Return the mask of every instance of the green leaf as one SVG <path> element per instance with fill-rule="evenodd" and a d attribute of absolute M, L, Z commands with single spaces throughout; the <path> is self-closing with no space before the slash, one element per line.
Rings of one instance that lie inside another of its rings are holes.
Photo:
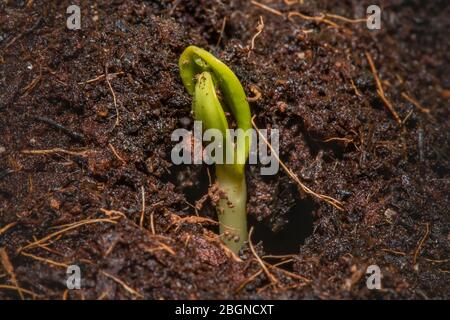
<path fill-rule="evenodd" d="M 195 46 L 189 46 L 182 54 L 179 60 L 180 75 L 188 93 L 194 96 L 196 93 L 196 84 L 202 77 L 203 72 L 208 72 L 212 74 L 212 80 L 220 90 L 224 101 L 226 105 L 236 120 L 237 127 L 243 130 L 244 132 L 251 128 L 251 117 L 249 105 L 243 88 L 239 80 L 236 76 L 225 64 L 208 52 Z M 248 137 L 243 144 L 237 144 L 242 147 L 235 149 L 236 155 L 235 159 L 239 159 L 235 164 L 233 169 L 238 174 L 243 174 L 245 161 L 248 157 L 251 142 Z M 203 110 L 199 114 L 199 120 L 210 119 L 215 119 L 216 129 L 222 130 L 223 121 L 219 115 L 215 115 L 217 104 L 215 100 L 212 104 L 209 111 Z M 208 89 L 211 93 L 213 89 L 213 84 L 208 84 Z M 193 107 L 195 113 L 199 107 L 195 106 L 195 100 Z M 241 134 L 238 139 L 245 139 Z M 202 99 L 207 100 L 206 94 Z M 205 115 L 208 111 L 212 115 Z"/>

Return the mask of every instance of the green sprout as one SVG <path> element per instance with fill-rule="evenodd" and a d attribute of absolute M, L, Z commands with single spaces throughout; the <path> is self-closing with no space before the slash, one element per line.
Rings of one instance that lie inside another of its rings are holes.
<path fill-rule="evenodd" d="M 188 46 L 180 57 L 179 62 L 180 74 L 184 85 L 193 99 L 192 107 L 195 119 L 202 122 L 203 130 L 214 129 L 219 130 L 222 135 L 223 140 L 220 145 L 223 151 L 223 159 L 231 159 L 231 161 L 223 161 L 215 164 L 216 181 L 219 188 L 219 192 L 222 196 L 217 205 L 217 212 L 220 225 L 220 233 L 224 242 L 233 252 L 237 253 L 248 238 L 246 210 L 247 195 L 245 175 L 245 163 L 248 158 L 251 140 L 246 130 L 251 129 L 251 117 L 249 105 L 243 87 L 234 73 L 222 62 L 208 52 L 195 46 Z M 243 130 L 236 130 L 236 144 L 229 131 L 229 125 L 221 101 L 234 117 L 237 129 Z"/>

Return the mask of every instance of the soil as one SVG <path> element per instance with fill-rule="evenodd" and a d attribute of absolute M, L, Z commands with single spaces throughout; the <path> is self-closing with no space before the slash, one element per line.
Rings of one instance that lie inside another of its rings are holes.
<path fill-rule="evenodd" d="M 68 30 L 66 8 L 78 1 L 1 1 L 0 7 L 0 299 L 75 299 L 449 299 L 449 212 L 450 205 L 449 110 L 450 71 L 448 38 L 450 7 L 447 1 L 380 1 L 382 19 L 381 30 L 369 30 L 364 23 L 329 18 L 339 26 L 335 27 L 323 20 L 310 20 L 287 13 L 296 11 L 313 17 L 327 12 L 352 19 L 363 17 L 370 1 L 260 1 L 273 11 L 250 1 L 119 1 L 81 2 L 81 30 Z M 192 129 L 191 99 L 181 83 L 177 62 L 185 47 L 192 44 L 205 48 L 225 62 L 236 74 L 250 97 L 257 89 L 262 96 L 250 103 L 257 127 L 280 129 L 280 158 L 310 189 L 343 202 L 344 211 L 304 192 L 284 170 L 273 176 L 261 176 L 259 165 L 247 165 L 248 208 L 253 244 L 258 255 L 273 266 L 267 275 L 247 244 L 236 258 L 228 253 L 217 237 L 216 214 L 209 198 L 198 211 L 194 204 L 208 193 L 208 172 L 214 171 L 203 165 L 173 165 L 170 159 L 172 130 L 183 127 Z M 366 285 L 366 268 L 376 264 L 382 273 L 382 289 L 370 291 Z M 80 266 L 82 290 L 66 290 L 67 265 Z M 384 94 L 401 120 L 400 126 L 381 98 L 374 75 L 380 77 Z M 262 18 L 264 25 L 250 47 Z M 372 57 L 377 72 L 372 71 L 367 57 Z"/>

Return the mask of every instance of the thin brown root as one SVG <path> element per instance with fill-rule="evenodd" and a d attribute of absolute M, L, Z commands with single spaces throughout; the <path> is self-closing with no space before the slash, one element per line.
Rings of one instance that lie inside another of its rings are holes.
<path fill-rule="evenodd" d="M 37 247 L 40 248 L 45 249 L 43 250 L 50 251 L 48 250 L 55 251 L 50 249 L 47 247 L 54 243 L 58 241 L 63 236 L 61 235 L 60 235 L 56 237 L 52 240 L 49 240 L 48 242 L 40 244 L 37 244 Z M 38 239 L 34 236 L 33 235 L 33 240 L 36 242 Z M 60 253 L 56 253 L 56 254 L 61 255 Z M 31 243 L 29 240 L 28 243 Z M 55 252 L 50 252 L 53 253 Z"/>
<path fill-rule="evenodd" d="M 382 251 L 398 255 L 405 256 L 406 254 L 405 252 L 397 251 L 392 249 L 384 248 L 383 247 Z"/>
<path fill-rule="evenodd" d="M 50 253 L 60 256 L 64 256 L 63 254 L 55 250 L 48 247 L 49 244 L 39 244 L 38 247 Z M 32 238 L 36 241 L 37 239 L 34 237 Z"/>
<path fill-rule="evenodd" d="M 272 266 L 276 266 L 276 267 L 286 264 L 290 263 L 294 261 L 293 257 L 288 259 L 287 259 L 279 262 L 273 265 L 269 264 L 270 263 L 264 262 L 264 263 L 269 266 L 269 265 Z"/>
<path fill-rule="evenodd" d="M 145 212 L 145 189 L 143 185 L 141 188 L 141 198 L 142 206 L 140 220 L 139 224 L 140 228 L 143 228 Z M 153 233 L 154 235 L 154 232 Z"/>
<path fill-rule="evenodd" d="M 268 269 L 265 264 L 262 260 L 258 255 L 253 245 L 251 240 L 251 236 L 253 232 L 253 226 L 250 230 L 248 238 L 248 242 L 252 253 L 258 262 L 261 266 L 271 283 L 272 284 L 276 284 L 278 281 Z"/>
<path fill-rule="evenodd" d="M 334 19 L 343 21 L 344 22 L 353 24 L 362 23 L 366 23 L 367 21 L 367 19 L 365 18 L 353 19 L 338 15 L 334 14 L 326 13 L 325 14 L 326 17 Z"/>
<path fill-rule="evenodd" d="M 212 185 L 212 181 L 210 172 L 208 166 L 207 168 L 207 172 L 209 184 L 210 187 Z"/>
<path fill-rule="evenodd" d="M 96 223 L 100 223 L 105 222 L 113 224 L 115 224 L 118 222 L 111 219 L 85 219 L 87 220 L 82 220 L 73 224 L 72 224 L 65 228 L 56 232 L 50 234 L 41 239 L 31 243 L 23 247 L 18 250 L 20 252 L 26 249 L 32 248 L 37 246 L 40 244 L 44 243 L 53 238 L 57 236 L 65 233 L 71 230 L 81 227 L 81 226 Z"/>
<path fill-rule="evenodd" d="M 108 146 L 116 158 L 121 162 L 123 163 L 121 164 L 126 164 L 126 162 L 118 153 L 114 147 L 110 142 L 108 145 Z"/>
<path fill-rule="evenodd" d="M 115 248 L 119 241 L 119 240 L 116 239 L 116 240 L 112 242 L 112 243 L 106 251 L 105 250 L 104 257 L 108 257 Z"/>
<path fill-rule="evenodd" d="M 354 89 L 356 95 L 360 97 L 361 95 L 360 91 L 359 90 L 356 86 L 353 80 L 354 79 L 350 79 L 351 84 L 353 89 Z"/>
<path fill-rule="evenodd" d="M 290 19 L 295 16 L 299 17 L 305 20 L 317 22 L 315 23 L 324 23 L 329 25 L 332 27 L 337 28 L 341 27 L 338 24 L 326 18 L 326 14 L 321 13 L 320 16 L 309 16 L 301 13 L 297 11 L 293 12 L 289 12 L 288 15 L 288 19 Z"/>
<path fill-rule="evenodd" d="M 414 110 L 410 110 L 403 120 L 402 121 L 402 125 L 404 125 L 408 120 L 411 116 L 413 114 Z"/>
<path fill-rule="evenodd" d="M 87 220 L 83 220 L 71 223 L 55 226 L 50 227 L 49 229 L 61 229 L 72 226 L 79 224 L 81 221 L 92 220 L 90 219 L 85 219 Z M 110 220 L 116 220 L 121 218 L 121 216 L 112 216 L 111 215 Z M 54 239 L 54 241 L 46 243 L 45 245 L 48 245 L 56 241 Z M 33 238 L 35 239 L 34 235 Z"/>
<path fill-rule="evenodd" d="M 37 85 L 42 78 L 42 66 L 40 66 L 39 75 L 30 82 L 23 90 L 23 96 L 25 96 L 29 94 Z"/>
<path fill-rule="evenodd" d="M 450 261 L 450 259 L 443 259 L 439 260 L 433 259 L 425 258 L 425 260 L 433 263 L 445 263 Z"/>
<path fill-rule="evenodd" d="M 325 140 L 323 140 L 323 142 L 340 141 L 342 141 L 346 143 L 352 143 L 354 142 L 353 139 L 351 139 L 343 137 L 332 137 L 330 138 L 329 138 Z"/>
<path fill-rule="evenodd" d="M 133 220 L 129 219 L 128 218 L 125 214 L 119 211 L 115 210 L 109 210 L 102 208 L 99 210 L 102 211 L 105 215 L 109 216 L 111 220 L 116 219 L 120 218 L 118 217 L 122 217 L 124 218 L 134 226 L 137 228 L 140 228 L 138 224 L 136 224 Z M 170 241 L 174 241 L 173 240 L 172 238 L 157 234 L 153 234 L 146 229 L 142 229 L 147 232 L 150 237 L 157 239 L 161 239 Z M 160 201 L 153 204 L 152 203 L 152 207 L 160 204 L 164 201 Z M 114 215 L 118 215 L 119 216 L 114 216 Z"/>
<path fill-rule="evenodd" d="M 6 232 L 11 228 L 15 226 L 17 223 L 18 222 L 13 222 L 11 223 L 10 223 L 6 225 L 0 229 L 0 235 L 1 235 Z"/>
<path fill-rule="evenodd" d="M 0 284 L 0 289 L 15 290 L 20 290 L 20 292 L 25 293 L 33 297 L 33 298 L 38 297 L 39 297 L 39 295 L 29 290 L 19 287 L 10 285 L 6 285 Z"/>
<path fill-rule="evenodd" d="M 419 111 L 428 115 L 431 116 L 430 111 L 430 109 L 426 108 L 423 107 L 418 101 L 414 99 L 405 92 L 402 92 L 401 95 L 404 98 L 416 107 Z"/>
<path fill-rule="evenodd" d="M 117 219 L 118 216 L 120 216 L 124 218 L 127 218 L 125 214 L 120 211 L 114 210 L 109 210 L 102 208 L 100 208 L 100 211 L 112 219 Z"/>
<path fill-rule="evenodd" d="M 264 21 L 262 17 L 263 16 L 260 16 L 260 20 L 256 28 L 257 31 L 255 35 L 252 37 L 251 41 L 251 45 L 250 50 L 248 54 L 248 58 L 249 58 L 251 53 L 254 49 L 255 45 L 255 40 L 262 32 L 264 28 Z"/>
<path fill-rule="evenodd" d="M 235 289 L 235 293 L 237 293 L 241 291 L 246 285 L 254 281 L 263 271 L 261 268 L 260 270 L 255 273 L 249 277 L 244 280 L 238 287 L 239 288 Z"/>
<path fill-rule="evenodd" d="M 251 102 L 255 102 L 259 100 L 262 96 L 260 89 L 255 85 L 254 84 L 250 84 L 249 87 L 250 91 L 255 95 L 252 97 L 247 97 L 247 101 Z"/>
<path fill-rule="evenodd" d="M 285 171 L 300 187 L 304 192 L 313 196 L 328 203 L 333 206 L 340 211 L 344 210 L 342 202 L 329 196 L 321 194 L 316 193 L 312 190 L 302 183 L 295 173 L 293 173 L 291 169 L 287 167 L 284 163 L 279 157 L 277 153 L 272 146 L 267 140 L 260 132 L 254 121 L 256 116 L 253 116 L 251 120 L 253 126 L 257 132 L 260 137 L 264 142 L 270 149 L 272 153 Z"/>
<path fill-rule="evenodd" d="M 101 271 L 102 274 L 118 283 L 119 284 L 128 292 L 142 299 L 145 297 L 140 293 L 134 289 L 132 288 L 123 281 L 120 279 L 104 271 Z"/>
<path fill-rule="evenodd" d="M 235 291 L 235 293 L 237 293 L 241 291 L 246 285 L 254 281 L 263 271 L 263 269 L 259 269 L 256 273 L 249 277 L 244 280 Z M 278 267 L 289 262 L 292 262 L 292 259 L 288 259 L 290 260 L 282 261 L 280 262 L 273 265 L 272 265 L 265 263 L 268 266 L 282 271 L 286 271 L 287 270 L 279 269 Z M 299 275 L 287 272 L 289 273 L 285 275 L 291 276 L 291 278 L 293 274 L 295 279 L 299 279 L 308 283 L 310 282 L 310 280 Z"/>
<path fill-rule="evenodd" d="M 78 83 L 79 85 L 92 83 L 103 79 L 104 77 L 105 79 L 105 73 L 94 78 L 81 82 Z M 112 73 L 108 74 L 108 77 L 111 79 L 115 78 L 116 76 L 124 74 L 124 72 L 118 72 L 116 73 Z"/>
<path fill-rule="evenodd" d="M 392 115 L 399 125 L 401 125 L 402 121 L 397 113 L 394 108 L 392 104 L 386 97 L 383 89 L 382 84 L 378 75 L 377 70 L 373 61 L 372 57 L 369 52 L 366 51 L 365 54 L 369 64 L 375 80 L 377 88 L 377 93 L 384 103 L 384 104 L 388 110 Z"/>
<path fill-rule="evenodd" d="M 278 287 L 280 286 L 275 286 L 271 283 L 269 283 L 264 286 L 260 288 L 259 287 L 256 291 L 258 295 L 259 294 L 264 291 L 270 288 L 270 287 L 274 287 L 274 289 L 275 291 L 277 287 Z"/>
<path fill-rule="evenodd" d="M 108 296 L 108 294 L 105 290 L 104 293 L 103 291 L 97 299 L 98 300 L 102 300 Z"/>
<path fill-rule="evenodd" d="M 264 259 L 293 259 L 291 258 L 298 256 L 295 254 L 289 254 L 285 255 L 265 255 L 260 258 Z"/>
<path fill-rule="evenodd" d="M 295 279 L 304 281 L 309 283 L 311 280 L 305 277 L 291 272 L 284 269 L 277 267 L 279 266 L 268 264 L 270 263 L 264 263 L 270 268 L 276 270 L 283 273 L 287 276 Z M 288 261 L 283 261 L 283 263 L 286 263 Z M 280 265 L 279 263 L 278 265 Z"/>
<path fill-rule="evenodd" d="M 184 198 L 183 202 L 184 202 L 190 207 L 193 209 L 194 209 L 195 213 L 197 216 L 199 215 L 198 210 L 196 207 L 197 206 L 195 206 L 186 200 Z"/>
<path fill-rule="evenodd" d="M 256 1 L 252 0 L 251 3 L 256 6 L 262 9 L 279 16 L 283 16 L 283 13 L 266 5 L 260 3 Z"/>
<path fill-rule="evenodd" d="M 85 81 L 79 82 L 78 83 L 79 85 L 92 83 L 100 80 L 104 78 L 105 76 L 105 74 L 103 74 L 101 75 L 96 77 Z"/>
<path fill-rule="evenodd" d="M 299 3 L 300 4 L 304 4 L 304 0 L 284 0 L 284 3 L 289 6 L 295 4 Z"/>
<path fill-rule="evenodd" d="M 159 246 L 152 248 L 144 248 L 144 251 L 147 252 L 152 253 L 155 251 L 163 250 L 166 251 L 172 255 L 176 255 L 176 252 L 169 246 L 159 241 L 157 241 L 159 244 Z"/>
<path fill-rule="evenodd" d="M 183 217 L 183 218 L 175 214 L 171 214 L 170 218 L 174 220 L 171 224 L 167 227 L 166 232 L 171 229 L 174 225 L 179 225 L 183 223 L 188 223 L 192 224 L 196 223 L 203 224 L 205 223 L 210 224 L 219 224 L 218 222 L 209 218 L 198 216 L 191 216 Z"/>
<path fill-rule="evenodd" d="M 106 66 L 105 68 L 105 78 L 111 92 L 113 97 L 113 101 L 116 113 L 116 120 L 114 126 L 114 128 L 119 125 L 120 121 L 119 108 L 118 110 L 116 95 L 111 85 L 109 78 L 108 70 Z"/>
<path fill-rule="evenodd" d="M 17 280 L 16 276 L 14 272 L 14 268 L 11 262 L 5 249 L 6 248 L 0 248 L 0 259 L 2 263 L 4 269 L 8 274 L 10 277 L 11 281 L 16 289 L 21 299 L 24 300 L 24 296 Z"/>
<path fill-rule="evenodd" d="M 218 40 L 216 44 L 216 46 L 219 46 L 221 41 L 222 40 L 226 25 L 227 19 L 227 17 L 225 16 L 222 23 L 220 34 Z"/>
<path fill-rule="evenodd" d="M 22 150 L 21 152 L 25 154 L 40 154 L 44 155 L 47 154 L 62 153 L 75 156 L 80 156 L 85 157 L 88 155 L 89 151 L 75 151 L 67 150 L 60 148 L 53 148 L 53 149 L 33 150 Z"/>
<path fill-rule="evenodd" d="M 418 255 L 419 255 L 421 249 L 429 234 L 429 223 L 425 223 L 426 231 L 424 235 L 420 241 L 414 253 L 413 261 L 413 265 L 416 265 Z"/>
<path fill-rule="evenodd" d="M 164 201 L 162 200 L 157 202 L 151 205 L 152 209 L 150 213 L 150 228 L 152 235 L 155 235 L 156 233 L 155 229 L 154 216 L 154 210 L 153 208 L 158 205 L 163 203 Z"/>
<path fill-rule="evenodd" d="M 23 251 L 22 250 L 21 255 L 22 255 L 33 259 L 39 261 L 44 262 L 50 265 L 67 269 L 69 266 L 69 264 L 59 262 L 49 259 L 40 257 Z"/>
<path fill-rule="evenodd" d="M 240 263 L 244 261 L 241 260 L 238 255 L 234 253 L 231 249 L 226 246 L 221 239 L 221 236 L 213 233 L 207 229 L 203 229 L 204 235 L 206 239 L 210 241 L 218 244 L 223 250 L 227 256 L 227 257 L 232 259 L 236 262 Z"/>

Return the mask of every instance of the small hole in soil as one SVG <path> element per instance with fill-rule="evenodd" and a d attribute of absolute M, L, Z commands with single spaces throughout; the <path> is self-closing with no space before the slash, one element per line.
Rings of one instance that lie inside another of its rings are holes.
<path fill-rule="evenodd" d="M 315 203 L 311 200 L 298 200 L 289 212 L 283 217 L 289 221 L 278 230 L 273 232 L 268 222 L 259 222 L 252 216 L 248 215 L 248 220 L 249 228 L 254 227 L 254 231 L 252 237 L 252 242 L 255 243 L 262 241 L 264 249 L 265 255 L 283 255 L 296 254 L 299 252 L 300 246 L 304 243 L 306 238 L 313 234 L 313 218 L 312 213 L 315 208 Z M 208 192 L 208 178 L 207 167 L 203 166 L 200 170 L 192 170 L 192 167 L 182 165 L 172 169 L 172 174 L 165 178 L 177 186 L 180 192 L 183 192 L 187 201 L 193 204 Z M 207 204 L 202 212 L 207 215 L 211 214 L 217 220 L 215 210 Z M 280 266 L 285 269 L 291 269 L 291 264 Z M 213 230 L 218 233 L 218 228 Z M 192 181 L 192 183 L 183 184 Z"/>
<path fill-rule="evenodd" d="M 195 202 L 208 193 L 209 185 L 209 180 L 207 168 L 206 166 L 202 166 L 201 170 L 197 172 L 196 171 L 197 176 L 195 181 L 193 185 L 189 187 L 185 187 L 183 191 L 187 200 L 188 201 L 192 204 L 195 204 Z"/>
<path fill-rule="evenodd" d="M 177 192 L 184 194 L 187 202 L 195 206 L 195 202 L 208 193 L 209 183 L 208 169 L 207 166 L 179 165 L 171 167 L 171 173 L 161 176 L 161 180 L 165 182 L 169 182 L 173 183 L 176 187 Z"/>
<path fill-rule="evenodd" d="M 297 202 L 293 208 L 287 213 L 286 218 L 288 221 L 282 228 L 276 232 L 272 231 L 271 228 L 262 222 L 258 222 L 255 218 L 250 217 L 249 221 L 249 225 L 254 227 L 254 231 L 252 237 L 252 242 L 257 243 L 262 240 L 265 253 L 268 255 L 280 255 L 297 254 L 301 245 L 305 242 L 305 239 L 313 234 L 313 217 L 311 213 L 314 209 L 314 202 L 310 200 L 303 200 Z"/>

